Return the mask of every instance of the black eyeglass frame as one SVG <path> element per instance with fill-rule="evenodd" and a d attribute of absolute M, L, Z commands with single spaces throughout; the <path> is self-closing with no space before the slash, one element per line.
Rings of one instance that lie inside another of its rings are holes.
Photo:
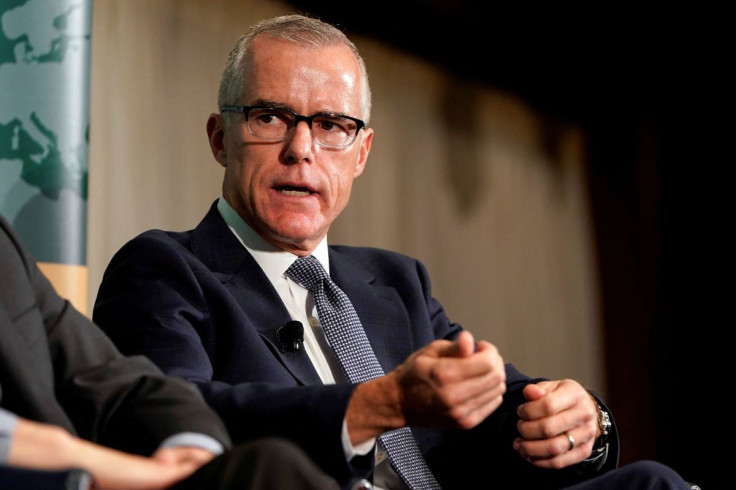
<path fill-rule="evenodd" d="M 252 106 L 224 106 L 220 108 L 220 112 L 238 112 L 244 114 L 246 123 L 249 123 L 249 114 L 252 109 L 267 109 L 284 112 L 291 115 L 294 119 L 293 126 L 288 131 L 292 130 L 302 121 L 306 122 L 311 132 L 313 120 L 320 117 L 335 117 L 344 118 L 352 121 L 357 125 L 353 139 L 348 143 L 343 146 L 326 145 L 316 140 L 315 141 L 322 146 L 332 148 L 346 148 L 351 146 L 355 141 L 360 130 L 366 127 L 365 122 L 357 118 L 339 113 L 333 113 L 323 112 L 314 114 L 310 116 L 302 115 L 288 109 L 263 105 L 254 105 Z M 268 140 L 255 135 L 248 124 L 246 124 L 250 133 L 254 136 L 269 141 L 277 142 L 286 140 L 286 136 L 282 139 Z"/>

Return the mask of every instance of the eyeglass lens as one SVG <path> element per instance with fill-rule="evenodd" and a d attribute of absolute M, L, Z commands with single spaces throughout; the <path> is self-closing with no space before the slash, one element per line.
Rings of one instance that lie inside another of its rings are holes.
<path fill-rule="evenodd" d="M 277 141 L 285 139 L 295 124 L 296 117 L 291 112 L 270 108 L 251 108 L 248 114 L 247 121 L 249 131 L 255 136 L 267 140 Z M 311 128 L 313 137 L 320 145 L 335 147 L 342 147 L 350 145 L 354 140 L 358 131 L 358 127 L 355 121 L 345 117 L 325 115 L 318 115 L 311 118 Z"/>

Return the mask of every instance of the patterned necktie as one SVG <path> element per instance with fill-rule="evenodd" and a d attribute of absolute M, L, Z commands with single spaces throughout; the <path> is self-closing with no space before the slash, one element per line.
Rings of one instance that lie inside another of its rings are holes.
<path fill-rule="evenodd" d="M 382 376 L 384 373 L 378 361 L 352 304 L 345 294 L 331 279 L 317 259 L 311 256 L 298 258 L 286 272 L 287 276 L 313 293 L 318 315 L 328 341 L 335 353 L 349 381 L 353 383 L 360 383 Z M 429 489 L 439 490 L 440 487 L 426 464 L 408 426 L 384 433 L 379 438 L 398 473 L 412 490 Z"/>

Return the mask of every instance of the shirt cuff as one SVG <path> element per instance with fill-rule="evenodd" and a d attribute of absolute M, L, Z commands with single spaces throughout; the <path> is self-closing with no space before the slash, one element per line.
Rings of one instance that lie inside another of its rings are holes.
<path fill-rule="evenodd" d="M 70 471 L 65 483 L 64 490 L 91 490 L 93 481 L 91 475 L 85 471 L 80 469 Z"/>
<path fill-rule="evenodd" d="M 171 436 L 164 440 L 159 447 L 171 447 L 192 446 L 204 449 L 214 454 L 218 455 L 224 453 L 224 446 L 218 441 L 212 437 L 201 433 L 187 432 L 183 432 Z"/>
<path fill-rule="evenodd" d="M 376 442 L 375 438 L 369 440 L 354 446 L 351 442 L 348 431 L 346 421 L 344 418 L 342 426 L 342 443 L 346 461 L 348 461 L 357 456 L 362 456 L 367 454 L 373 450 Z"/>
<path fill-rule="evenodd" d="M 14 432 L 18 423 L 18 417 L 14 414 L 4 409 L 0 408 L 0 464 L 6 464 L 8 459 L 10 448 L 12 444 Z"/>

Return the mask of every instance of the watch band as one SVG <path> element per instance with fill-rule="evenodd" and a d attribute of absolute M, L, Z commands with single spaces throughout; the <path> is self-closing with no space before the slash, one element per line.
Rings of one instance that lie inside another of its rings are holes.
<path fill-rule="evenodd" d="M 596 401 L 598 424 L 600 434 L 593 446 L 593 453 L 603 448 L 607 445 L 610 431 L 612 423 L 608 412 L 603 409 L 600 404 Z"/>
<path fill-rule="evenodd" d="M 612 425 L 611 419 L 609 414 L 601 405 L 596 397 L 590 392 L 588 392 L 596 407 L 598 427 L 600 435 L 595 439 L 591 453 L 583 462 L 585 467 L 593 469 L 596 471 L 600 469 L 607 459 L 609 445 L 608 442 L 610 432 Z"/>

